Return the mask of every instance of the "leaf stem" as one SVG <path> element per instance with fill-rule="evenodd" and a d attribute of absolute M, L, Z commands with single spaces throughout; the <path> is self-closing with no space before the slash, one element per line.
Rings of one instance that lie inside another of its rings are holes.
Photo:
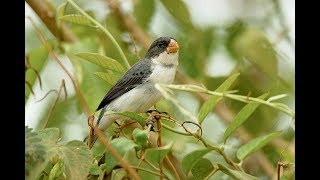
<path fill-rule="evenodd" d="M 295 117 L 295 113 L 292 110 L 282 106 L 277 103 L 270 102 L 263 100 L 257 98 L 240 95 L 236 94 L 232 94 L 224 92 L 220 92 L 212 91 L 205 89 L 199 86 L 191 85 L 169 85 L 159 84 L 160 86 L 172 89 L 185 91 L 192 92 L 197 92 L 204 93 L 208 94 L 222 97 L 226 97 L 232 99 L 247 103 L 254 101 L 254 102 L 258 102 L 260 103 L 279 110 L 289 115 L 294 118 Z"/>
<path fill-rule="evenodd" d="M 84 11 L 72 0 L 66 0 L 75 8 L 83 15 L 90 20 L 93 24 L 97 26 L 98 30 L 99 29 L 107 35 L 107 36 L 112 42 L 116 47 L 119 52 L 122 59 L 125 64 L 126 68 L 129 69 L 130 67 L 130 65 L 124 53 L 119 45 L 115 39 L 110 32 L 94 19 L 90 16 Z"/>

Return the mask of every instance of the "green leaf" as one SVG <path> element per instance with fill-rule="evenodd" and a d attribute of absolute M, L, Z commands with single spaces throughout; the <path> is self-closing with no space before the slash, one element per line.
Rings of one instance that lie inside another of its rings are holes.
<path fill-rule="evenodd" d="M 67 178 L 72 180 L 85 179 L 89 173 L 90 168 L 91 166 L 92 158 L 93 158 L 90 150 L 86 144 L 81 141 L 75 140 L 69 142 L 65 145 L 59 147 L 58 153 L 60 157 L 63 161 L 65 165 L 65 171 Z"/>
<path fill-rule="evenodd" d="M 274 76 L 277 75 L 277 61 L 276 52 L 273 47 L 271 43 L 268 39 L 263 31 L 257 28 L 253 27 L 249 27 L 241 33 L 234 39 L 233 48 L 239 59 L 244 59 L 250 62 L 259 67 L 260 70 L 266 73 L 272 77 L 276 77 Z"/>
<path fill-rule="evenodd" d="M 155 4 L 154 0 L 139 0 L 135 1 L 132 2 L 136 3 L 134 5 L 134 10 L 133 14 L 138 24 L 144 29 L 146 29 L 150 23 L 152 18 L 155 11 Z"/>
<path fill-rule="evenodd" d="M 281 134 L 281 131 L 277 131 L 270 134 L 260 137 L 254 139 L 250 141 L 244 145 L 239 148 L 237 152 L 237 157 L 239 160 L 243 160 L 246 156 L 255 152 L 264 146 L 275 138 Z"/>
<path fill-rule="evenodd" d="M 57 128 L 44 128 L 46 129 L 42 129 L 38 131 L 37 132 L 38 136 L 43 140 L 41 141 L 47 141 L 51 143 L 56 143 L 58 141 L 59 137 L 59 129 Z"/>
<path fill-rule="evenodd" d="M 58 179 L 60 178 L 64 171 L 64 165 L 63 161 L 59 160 L 53 167 L 51 171 L 50 172 L 49 176 L 49 180 L 53 180 Z"/>
<path fill-rule="evenodd" d="M 77 24 L 89 26 L 94 27 L 90 20 L 86 17 L 82 15 L 74 14 L 68 14 L 70 15 L 65 15 L 59 18 L 61 20 L 67 21 L 70 22 Z"/>
<path fill-rule="evenodd" d="M 76 56 L 77 56 L 93 63 L 104 68 L 105 68 L 122 73 L 125 71 L 122 65 L 117 61 L 109 57 L 107 57 L 97 53 L 77 53 Z"/>
<path fill-rule="evenodd" d="M 206 154 L 214 149 L 215 148 L 206 148 L 204 149 L 198 150 L 192 151 L 192 152 L 187 154 L 182 160 L 182 170 L 187 174 L 192 168 L 200 158 Z"/>
<path fill-rule="evenodd" d="M 184 29 L 188 29 L 193 27 L 188 9 L 184 2 L 180 0 L 161 0 L 161 2 L 172 16 L 173 16 Z"/>
<path fill-rule="evenodd" d="M 288 96 L 287 94 L 282 94 L 274 96 L 273 96 L 268 99 L 267 101 L 270 102 L 284 98 Z"/>
<path fill-rule="evenodd" d="M 253 112 L 257 109 L 260 104 L 261 103 L 255 102 L 251 102 L 244 107 L 241 110 L 235 117 L 226 130 L 224 134 L 224 142 L 225 144 L 227 140 L 230 135 L 240 126 L 248 119 Z M 260 99 L 265 99 L 268 95 L 268 93 L 267 93 L 257 97 Z"/>
<path fill-rule="evenodd" d="M 258 180 L 258 178 L 241 171 L 234 170 L 230 169 L 227 167 L 221 164 L 217 164 L 219 168 L 219 170 L 220 170 L 224 173 L 238 180 Z"/>
<path fill-rule="evenodd" d="M 145 118 L 144 118 L 136 113 L 132 112 L 113 112 L 111 111 L 106 113 L 111 114 L 118 114 L 129 118 L 133 120 L 135 120 L 143 127 L 144 127 L 146 123 Z"/>
<path fill-rule="evenodd" d="M 146 150 L 146 156 L 145 156 L 147 160 L 148 160 L 155 165 L 160 163 L 166 156 L 170 151 L 172 147 L 173 143 L 174 142 L 170 142 L 170 143 L 164 146 L 155 148 L 151 148 Z"/>
<path fill-rule="evenodd" d="M 65 3 L 63 3 L 60 5 L 59 6 L 57 9 L 56 18 L 57 27 L 60 28 L 61 26 L 61 21 L 59 21 L 60 18 L 64 16 L 67 3 L 66 1 Z"/>
<path fill-rule="evenodd" d="M 138 145 L 133 142 L 133 141 L 123 137 L 121 137 L 119 138 L 114 139 L 110 142 L 110 146 L 114 148 L 123 158 L 127 152 L 136 148 Z M 107 151 L 105 155 L 106 168 L 107 172 L 109 172 L 119 163 L 116 159 L 111 153 Z"/>
<path fill-rule="evenodd" d="M 98 163 L 94 163 L 90 168 L 89 173 L 92 175 L 99 175 L 101 172 L 102 171 L 99 166 Z"/>
<path fill-rule="evenodd" d="M 198 180 L 203 179 L 209 175 L 213 170 L 214 168 L 210 160 L 206 159 L 201 157 L 195 164 L 192 168 L 191 171 L 194 178 Z"/>
<path fill-rule="evenodd" d="M 57 152 L 57 148 L 56 143 L 58 141 L 59 137 L 59 129 L 55 128 L 48 128 L 33 132 L 29 130 L 31 129 L 26 127 L 25 152 L 25 163 L 26 167 L 25 171 L 27 180 L 28 179 L 37 179 L 48 163 Z"/>
<path fill-rule="evenodd" d="M 142 130 L 138 128 L 135 128 L 133 132 L 133 138 L 135 143 L 139 145 L 144 149 L 148 147 L 148 130 Z"/>
<path fill-rule="evenodd" d="M 203 104 L 200 109 L 198 119 L 199 124 L 201 124 L 205 118 L 208 114 L 208 113 L 212 111 L 216 105 L 222 98 L 223 97 L 215 96 L 211 95 L 209 99 L 205 102 Z M 237 78 L 239 77 L 240 73 L 236 73 L 223 82 L 215 91 L 219 92 L 223 92 L 228 90 Z"/>
<path fill-rule="evenodd" d="M 108 84 L 113 85 L 115 84 L 120 77 L 113 74 L 114 73 L 100 72 L 95 72 L 94 74 L 96 75 L 107 82 Z"/>

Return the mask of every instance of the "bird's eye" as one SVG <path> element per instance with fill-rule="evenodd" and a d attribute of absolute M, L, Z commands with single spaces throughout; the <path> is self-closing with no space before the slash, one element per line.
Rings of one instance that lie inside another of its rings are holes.
<path fill-rule="evenodd" d="M 160 42 L 160 44 L 159 42 L 157 46 L 160 48 L 164 48 L 166 46 L 164 42 Z"/>

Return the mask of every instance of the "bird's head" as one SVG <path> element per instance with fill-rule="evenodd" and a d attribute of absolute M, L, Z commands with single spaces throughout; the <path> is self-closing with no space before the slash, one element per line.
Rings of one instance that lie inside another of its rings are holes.
<path fill-rule="evenodd" d="M 157 39 L 150 45 L 150 46 L 146 54 L 145 58 L 149 58 L 156 63 L 160 63 L 168 65 L 172 64 L 176 64 L 176 66 L 178 62 L 178 58 L 179 46 L 177 42 L 174 38 L 170 37 L 161 37 Z"/>

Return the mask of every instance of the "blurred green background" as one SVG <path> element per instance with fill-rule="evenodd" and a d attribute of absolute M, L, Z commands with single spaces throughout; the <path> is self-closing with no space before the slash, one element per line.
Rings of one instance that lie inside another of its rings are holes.
<path fill-rule="evenodd" d="M 215 90 L 218 86 L 232 74 L 239 72 L 240 76 L 232 89 L 240 90 L 236 93 L 256 97 L 269 91 L 270 96 L 281 94 L 289 95 L 280 101 L 294 110 L 295 96 L 294 88 L 295 64 L 295 2 L 291 0 L 240 0 L 236 1 L 226 0 L 204 0 L 200 1 L 180 0 L 176 1 L 168 0 L 119 0 L 119 11 L 132 19 L 134 24 L 128 27 L 117 13 L 113 13 L 107 1 L 97 0 L 77 0 L 76 3 L 110 31 L 120 45 L 132 66 L 145 54 L 147 44 L 161 36 L 171 36 L 177 39 L 180 46 L 179 73 L 176 77 L 175 84 L 201 84 L 211 90 Z M 48 119 L 47 127 L 59 127 L 63 141 L 81 140 L 88 135 L 87 118 L 76 95 L 70 79 L 57 63 L 51 58 L 28 19 L 25 20 L 25 52 L 28 64 L 39 72 L 41 80 L 41 88 L 35 72 L 30 69 L 26 70 L 26 80 L 32 87 L 33 94 L 26 84 L 25 115 L 25 125 L 37 129 L 43 128 Z M 91 27 L 66 22 L 62 22 L 70 30 L 77 39 L 72 43 L 67 40 L 60 40 L 52 34 L 38 16 L 30 7 L 27 0 L 25 7 L 25 15 L 32 18 L 47 40 L 52 46 L 58 58 L 77 79 L 92 114 L 111 86 L 93 73 L 108 71 L 103 68 L 77 57 L 74 53 L 85 52 L 100 53 L 115 59 L 122 63 L 121 57 L 111 41 L 102 33 Z M 281 157 L 293 163 L 294 159 L 294 121 L 287 115 L 277 110 L 261 105 L 241 128 L 236 135 L 227 142 L 226 149 L 228 155 L 232 156 L 239 145 L 255 137 L 278 130 L 283 130 L 282 136 L 263 148 L 262 153 L 265 161 L 274 168 Z M 228 124 L 236 114 L 246 104 L 234 100 L 224 99 L 206 118 L 202 125 L 204 135 L 212 142 L 219 144 L 223 143 L 223 134 Z M 197 118 L 204 98 L 191 93 L 176 91 L 176 97 L 181 105 Z M 182 157 L 187 153 L 197 148 L 194 141 L 184 137 L 176 136 L 174 147 L 175 152 L 178 157 Z M 264 179 L 274 178 L 269 171 L 270 167 L 259 167 L 254 165 L 256 158 L 252 156 L 244 165 L 245 170 Z M 162 99 L 157 105 L 158 110 L 167 112 L 181 122 L 187 120 L 172 103 Z M 59 89 L 62 79 L 66 81 L 67 98 L 65 102 L 63 92 L 50 117 L 49 116 L 50 107 L 53 103 L 57 94 L 51 93 L 42 100 L 38 102 L 49 91 L 53 89 Z M 55 12 L 64 1 L 56 0 L 47 1 Z M 65 14 L 78 13 L 70 5 L 65 8 Z M 164 141 L 172 141 L 172 133 L 164 132 Z M 142 35 L 131 33 L 130 28 L 141 28 Z M 213 160 L 222 157 L 207 157 Z M 216 178 L 224 175 L 217 173 Z M 262 160 L 260 155 L 257 160 Z"/>

